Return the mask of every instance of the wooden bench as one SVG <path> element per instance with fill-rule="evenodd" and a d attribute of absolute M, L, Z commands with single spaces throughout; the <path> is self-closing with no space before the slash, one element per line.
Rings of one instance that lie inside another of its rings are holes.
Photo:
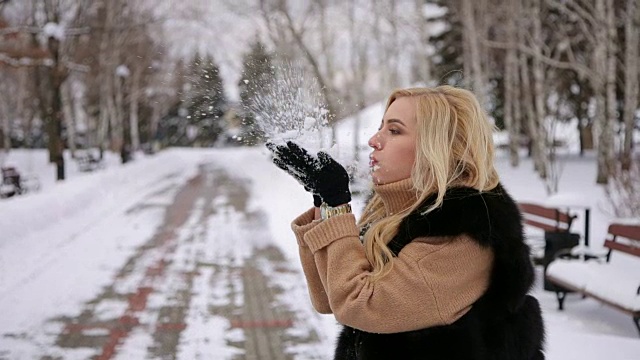
<path fill-rule="evenodd" d="M 21 195 L 40 190 L 40 181 L 36 174 L 28 173 L 25 175 L 13 166 L 6 166 L 1 168 L 2 180 L 0 183 L 0 198 L 10 197 L 16 195 Z"/>
<path fill-rule="evenodd" d="M 21 175 L 19 171 L 13 166 L 6 166 L 1 168 L 2 180 L 0 183 L 0 197 L 9 197 L 21 194 L 23 191 Z"/>
<path fill-rule="evenodd" d="M 573 220 L 578 217 L 572 214 L 567 211 L 563 211 L 557 208 L 553 208 L 531 203 L 521 202 L 518 203 L 523 219 L 525 225 L 540 229 L 548 233 L 560 233 L 569 234 Z M 533 260 L 538 264 L 546 264 L 550 259 L 545 260 L 547 251 L 544 237 L 539 238 L 535 237 L 527 236 L 527 244 L 531 247 Z"/>
<path fill-rule="evenodd" d="M 564 310 L 564 301 L 568 292 L 580 293 L 585 297 L 591 297 L 605 304 L 631 315 L 640 334 L 640 225 L 609 224 L 608 236 L 604 243 L 606 253 L 603 257 L 589 256 L 587 261 L 579 260 L 568 252 L 561 254 L 549 264 L 546 274 L 546 279 L 557 286 L 556 291 L 559 309 Z M 628 258 L 620 264 L 610 262 L 613 251 Z"/>
<path fill-rule="evenodd" d="M 75 160 L 78 165 L 79 171 L 84 172 L 90 172 L 103 167 L 103 163 L 100 158 L 95 157 L 92 153 L 88 152 L 84 152 L 82 153 L 76 154 Z"/>
<path fill-rule="evenodd" d="M 531 203 L 521 203 L 518 204 L 523 216 L 523 222 L 527 225 L 531 226 L 550 232 L 569 232 L 573 221 L 577 216 L 571 214 L 567 211 L 561 211 L 560 209 L 547 207 Z"/>

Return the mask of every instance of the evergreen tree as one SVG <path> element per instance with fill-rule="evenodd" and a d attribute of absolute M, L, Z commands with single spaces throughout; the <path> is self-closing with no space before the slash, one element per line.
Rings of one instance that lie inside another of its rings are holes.
<path fill-rule="evenodd" d="M 436 80 L 438 85 L 449 85 L 463 87 L 464 82 L 463 65 L 463 26 L 460 21 L 459 15 L 456 7 L 443 0 L 428 0 L 425 2 L 434 4 L 447 9 L 440 17 L 435 17 L 428 20 L 431 22 L 445 22 L 445 30 L 439 34 L 431 37 L 431 42 L 435 48 L 435 55 L 433 61 L 433 75 Z"/>
<path fill-rule="evenodd" d="M 220 135 L 224 130 L 224 121 L 223 116 L 228 107 L 222 80 L 219 73 L 219 69 L 212 56 L 201 57 L 197 53 L 193 60 L 190 68 L 191 76 L 191 86 L 187 89 L 186 94 L 188 115 L 187 122 L 191 127 L 187 127 L 186 132 L 186 136 L 196 144 L 202 146 L 213 146 Z"/>
<path fill-rule="evenodd" d="M 463 35 L 464 28 L 460 18 L 460 3 L 443 0 L 427 0 L 425 1 L 448 9 L 440 16 L 429 19 L 433 22 L 445 22 L 445 30 L 439 34 L 430 38 L 435 48 L 435 55 L 433 61 L 433 75 L 439 85 L 450 85 L 466 89 L 466 81 L 465 77 L 470 75 L 464 73 L 463 58 L 464 60 L 463 47 L 464 42 Z M 488 111 L 498 128 L 504 129 L 504 91 L 503 84 L 504 80 L 502 72 L 487 71 L 487 84 L 491 89 L 488 94 L 489 98 L 485 106 L 489 106 Z M 501 52 L 494 54 L 491 63 L 494 66 L 500 67 L 505 55 Z"/>
<path fill-rule="evenodd" d="M 275 72 L 272 63 L 272 55 L 267 51 L 258 38 L 251 44 L 250 51 L 243 58 L 243 62 L 244 66 L 239 84 L 240 97 L 242 108 L 242 142 L 247 145 L 253 145 L 264 140 L 264 133 L 256 124 L 255 116 L 251 110 L 254 99 L 257 96 L 263 91 L 268 91 L 275 76 Z"/>

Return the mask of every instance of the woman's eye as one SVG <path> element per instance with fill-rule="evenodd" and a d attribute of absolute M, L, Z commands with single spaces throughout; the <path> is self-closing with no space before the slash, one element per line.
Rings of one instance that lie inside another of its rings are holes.
<path fill-rule="evenodd" d="M 398 135 L 396 134 L 400 134 L 400 131 L 396 129 L 393 128 L 389 130 L 391 134 Z"/>

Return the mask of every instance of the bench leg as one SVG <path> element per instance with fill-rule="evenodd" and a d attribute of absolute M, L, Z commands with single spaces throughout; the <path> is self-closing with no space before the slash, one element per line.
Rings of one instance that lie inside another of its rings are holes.
<path fill-rule="evenodd" d="M 567 293 L 563 291 L 556 291 L 556 295 L 558 302 L 558 309 L 560 310 L 564 310 L 564 301 L 566 297 Z"/>

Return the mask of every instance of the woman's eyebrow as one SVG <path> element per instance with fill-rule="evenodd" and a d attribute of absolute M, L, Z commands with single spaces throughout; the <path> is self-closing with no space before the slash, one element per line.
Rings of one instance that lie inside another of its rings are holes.
<path fill-rule="evenodd" d="M 406 124 L 400 120 L 395 118 L 391 118 L 391 119 L 386 120 L 387 124 L 392 123 L 397 123 L 401 125 L 406 127 Z M 382 125 L 383 125 L 385 120 L 383 118 L 381 126 Z"/>

